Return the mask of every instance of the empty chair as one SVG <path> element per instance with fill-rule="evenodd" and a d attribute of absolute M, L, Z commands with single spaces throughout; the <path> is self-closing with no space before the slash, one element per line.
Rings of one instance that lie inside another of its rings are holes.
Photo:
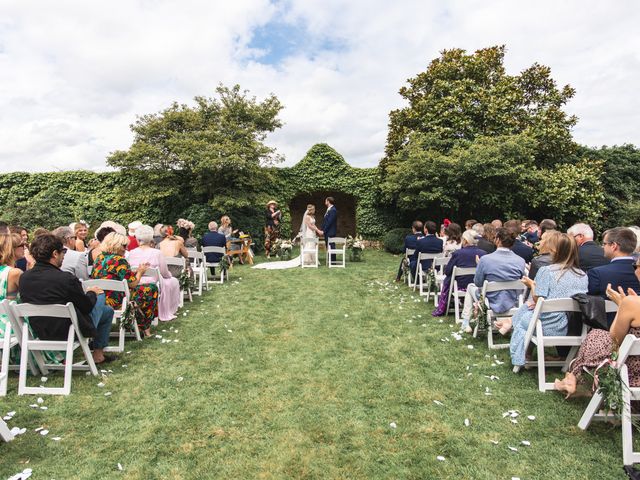
<path fill-rule="evenodd" d="M 326 254 L 326 258 L 327 264 L 329 268 L 338 267 L 345 268 L 346 264 L 346 238 L 340 237 L 330 237 L 327 244 L 328 246 Z"/>

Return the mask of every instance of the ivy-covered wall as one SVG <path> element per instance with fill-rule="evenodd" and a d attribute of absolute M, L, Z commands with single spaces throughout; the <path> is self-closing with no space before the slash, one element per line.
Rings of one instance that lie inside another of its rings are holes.
<path fill-rule="evenodd" d="M 133 205 L 125 198 L 127 190 L 117 187 L 126 183 L 119 172 L 68 171 L 43 173 L 16 173 L 0 174 L 0 219 L 32 229 L 38 227 L 52 228 L 81 219 L 88 221 L 94 227 L 106 219 L 114 220 L 125 224 L 134 220 L 141 220 L 150 224 L 175 222 L 178 217 L 188 218 L 196 223 L 196 236 L 204 232 L 207 222 L 228 212 L 215 212 L 208 204 L 186 198 L 188 192 L 174 202 L 176 211 L 160 212 L 151 193 L 145 204 Z M 292 167 L 271 169 L 273 184 L 264 185 L 265 198 L 275 198 L 279 203 L 284 215 L 283 234 L 288 236 L 300 226 L 291 224 L 290 202 L 298 195 L 317 192 L 329 194 L 341 193 L 355 197 L 356 232 L 368 238 L 379 238 L 390 228 L 397 225 L 393 213 L 378 203 L 378 168 L 352 168 L 337 151 L 325 144 L 317 144 L 311 148 L 300 162 Z M 249 231 L 261 245 L 263 219 L 260 215 L 250 218 L 242 218 L 236 215 L 234 220 L 236 225 Z M 259 205 L 257 211 L 261 211 L 265 206 Z"/>

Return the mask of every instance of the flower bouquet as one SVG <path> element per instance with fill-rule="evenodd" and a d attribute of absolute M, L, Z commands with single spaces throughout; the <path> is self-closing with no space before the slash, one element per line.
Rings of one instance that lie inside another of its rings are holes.
<path fill-rule="evenodd" d="M 349 251 L 349 257 L 350 261 L 358 262 L 362 260 L 363 252 L 365 248 L 364 243 L 362 237 L 358 235 L 355 238 L 350 235 L 347 238 L 347 247 Z"/>
<path fill-rule="evenodd" d="M 288 240 L 278 239 L 275 243 L 276 256 L 281 258 L 284 260 L 288 260 L 291 258 L 291 254 L 293 249 L 293 245 L 292 241 Z"/>

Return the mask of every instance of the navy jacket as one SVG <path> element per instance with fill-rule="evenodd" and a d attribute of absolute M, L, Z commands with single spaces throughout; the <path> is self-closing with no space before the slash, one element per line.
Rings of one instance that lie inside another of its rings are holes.
<path fill-rule="evenodd" d="M 497 248 L 494 243 L 490 241 L 483 237 L 478 237 L 478 248 L 479 248 L 483 250 L 487 253 L 491 253 L 495 252 Z"/>
<path fill-rule="evenodd" d="M 444 273 L 450 280 L 453 273 L 453 268 L 457 266 L 463 268 L 471 268 L 477 266 L 476 260 L 476 256 L 481 257 L 487 254 L 486 251 L 476 246 L 466 246 L 452 253 L 449 261 L 445 267 Z M 467 275 L 463 276 L 458 276 L 456 279 L 459 289 L 465 290 L 469 284 L 473 282 L 474 275 Z"/>
<path fill-rule="evenodd" d="M 617 290 L 619 285 L 626 291 L 629 287 L 640 293 L 640 283 L 635 275 L 633 264 L 634 260 L 629 257 L 618 260 L 613 260 L 608 264 L 590 269 L 587 273 L 589 282 L 588 287 L 588 294 L 600 296 L 606 299 L 606 293 L 607 284 L 611 283 L 612 289 Z M 610 326 L 616 314 L 611 313 L 607 315 L 608 326 Z"/>
<path fill-rule="evenodd" d="M 330 237 L 335 237 L 337 233 L 337 219 L 338 213 L 335 205 L 330 208 L 326 212 L 323 220 L 322 229 L 324 235 L 325 241 Z"/>
<path fill-rule="evenodd" d="M 516 240 L 512 248 L 512 251 L 525 260 L 525 263 L 529 263 L 532 261 L 534 252 L 532 248 L 528 246 L 519 240 Z"/>
<path fill-rule="evenodd" d="M 205 233 L 202 239 L 201 243 L 202 247 L 226 247 L 226 236 L 218 232 L 210 232 Z M 217 263 L 222 259 L 222 254 L 218 253 L 206 253 L 205 255 L 207 263 Z"/>
<path fill-rule="evenodd" d="M 579 263 L 582 270 L 586 272 L 593 268 L 608 264 L 609 260 L 604 255 L 603 248 L 593 241 L 586 241 L 579 248 Z"/>
<path fill-rule="evenodd" d="M 404 242 L 404 247 L 406 252 L 406 249 L 411 249 L 415 250 L 416 249 L 417 241 L 422 237 L 419 233 L 413 234 L 414 233 L 411 234 L 406 236 Z"/>
<path fill-rule="evenodd" d="M 416 250 L 410 260 L 410 265 L 412 273 L 415 274 L 416 270 L 418 254 L 421 253 L 439 253 L 443 252 L 443 241 L 434 235 L 432 233 L 417 240 L 416 245 Z M 431 267 L 432 260 L 422 260 L 422 267 L 425 272 Z"/>

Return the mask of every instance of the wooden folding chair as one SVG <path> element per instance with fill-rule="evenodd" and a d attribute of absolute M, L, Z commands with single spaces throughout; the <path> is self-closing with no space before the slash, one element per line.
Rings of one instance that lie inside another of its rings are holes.
<path fill-rule="evenodd" d="M 301 241 L 301 268 L 319 268 L 319 248 L 318 244 L 319 242 L 317 238 L 303 238 Z M 315 260 L 312 264 L 306 264 L 304 260 L 305 254 L 311 254 Z"/>
<path fill-rule="evenodd" d="M 463 268 L 455 266 L 453 269 L 451 280 L 449 287 L 449 291 L 447 305 L 447 313 L 449 313 L 451 308 L 451 301 L 453 298 L 454 304 L 453 306 L 454 310 L 455 323 L 462 323 L 462 320 L 460 316 L 460 300 L 464 300 L 466 292 L 459 289 L 457 281 L 457 278 L 470 275 L 475 275 L 476 267 Z"/>
<path fill-rule="evenodd" d="M 93 376 L 98 376 L 98 371 L 95 364 L 86 339 L 82 334 L 79 328 L 75 309 L 71 301 L 64 305 L 35 305 L 26 303 L 18 304 L 12 301 L 10 306 L 21 327 L 22 333 L 21 354 L 18 389 L 18 395 L 33 394 L 69 395 L 71 388 L 72 370 L 89 370 Z M 46 375 L 48 369 L 64 369 L 64 387 L 27 387 L 26 382 L 28 358 L 30 351 L 45 351 L 66 351 L 65 365 L 45 365 L 42 373 Z M 40 317 L 68 318 L 71 322 L 66 340 L 42 340 L 32 337 L 26 324 L 28 317 Z M 83 351 L 84 360 L 73 364 L 73 353 L 78 347 Z"/>
<path fill-rule="evenodd" d="M 85 292 L 92 286 L 98 287 L 106 292 L 108 291 L 121 292 L 124 296 L 120 309 L 114 309 L 113 323 L 117 326 L 121 323 L 119 320 L 123 316 L 130 301 L 130 291 L 126 280 L 93 279 L 82 282 L 83 288 Z M 132 333 L 128 333 L 123 326 L 119 326 L 117 332 L 111 332 L 110 336 L 118 338 L 118 346 L 108 346 L 104 348 L 104 352 L 116 352 L 120 353 L 124 351 L 126 336 L 135 337 L 138 342 L 142 340 L 138 327 L 137 322 L 134 322 Z"/>
<path fill-rule="evenodd" d="M 631 413 L 631 401 L 636 401 L 640 400 L 640 388 L 630 386 L 626 361 L 631 356 L 636 356 L 640 355 L 640 339 L 631 334 L 627 334 L 618 352 L 617 367 L 620 371 L 620 375 L 623 383 L 622 391 L 623 395 L 622 416 L 622 439 L 623 461 L 624 465 L 632 465 L 636 463 L 640 463 L 640 453 L 633 450 L 633 434 L 634 426 L 632 420 L 640 418 L 640 415 Z M 578 424 L 579 429 L 586 430 L 593 420 L 606 421 L 615 418 L 614 415 L 608 412 L 599 412 L 604 398 L 598 389 L 594 394 L 590 402 L 586 408 Z"/>
<path fill-rule="evenodd" d="M 494 321 L 500 318 L 512 317 L 523 303 L 523 295 L 526 288 L 524 284 L 519 280 L 505 281 L 489 281 L 485 280 L 481 292 L 481 297 L 485 299 L 486 313 L 488 349 L 498 349 L 509 348 L 509 343 L 504 343 L 498 344 L 494 343 L 493 334 L 497 330 L 494 325 Z M 518 292 L 518 300 L 516 306 L 512 308 L 507 312 L 499 313 L 494 312 L 490 307 L 487 297 L 488 293 L 503 291 L 506 290 L 516 290 Z M 473 336 L 476 338 L 479 330 L 479 321 L 474 328 Z"/>
<path fill-rule="evenodd" d="M 204 264 L 204 275 L 207 285 L 210 281 L 209 278 L 209 268 L 211 267 L 220 269 L 219 270 L 220 281 L 211 280 L 211 283 L 218 283 L 223 284 L 226 277 L 228 280 L 228 272 L 223 271 L 220 266 L 222 262 L 208 262 L 206 259 L 206 253 L 216 253 L 220 254 L 224 257 L 227 253 L 225 247 L 210 246 L 208 247 L 203 247 L 202 252 Z"/>

